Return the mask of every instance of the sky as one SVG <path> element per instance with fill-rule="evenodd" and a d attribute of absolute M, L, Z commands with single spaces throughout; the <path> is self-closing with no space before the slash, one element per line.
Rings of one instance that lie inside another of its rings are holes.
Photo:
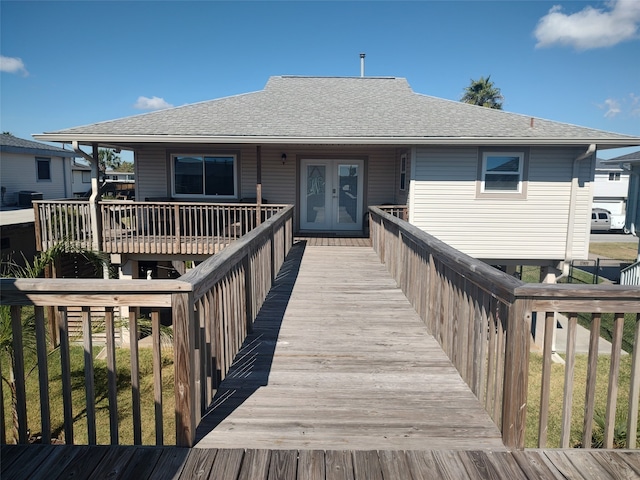
<path fill-rule="evenodd" d="M 437 1 L 144 1 L 0 1 L 0 129 L 30 140 L 32 135 L 143 113 L 159 109 L 261 90 L 271 75 L 360 76 L 360 53 L 365 53 L 365 76 L 405 77 L 415 92 L 457 101 L 471 80 L 489 76 L 505 97 L 504 110 L 613 132 L 640 136 L 640 0 L 576 1 L 569 0 Z M 599 151 L 600 158 L 611 158 L 637 149 Z"/>

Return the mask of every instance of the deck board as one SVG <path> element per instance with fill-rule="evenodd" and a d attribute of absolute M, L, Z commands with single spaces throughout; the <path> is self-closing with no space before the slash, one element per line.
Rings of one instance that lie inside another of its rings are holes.
<path fill-rule="evenodd" d="M 353 450 L 274 450 L 216 449 L 167 447 L 128 446 L 3 445 L 0 448 L 1 461 L 11 463 L 11 467 L 2 470 L 2 480 L 18 480 L 37 478 L 82 480 L 92 478 L 133 478 L 137 480 L 156 480 L 160 479 L 191 480 L 195 478 L 218 478 L 228 480 L 297 480 L 334 479 L 373 480 L 424 479 L 483 480 L 488 478 L 510 480 L 524 479 L 549 480 L 560 478 L 599 480 L 636 479 L 639 473 L 630 465 L 640 460 L 640 451 L 561 450 L 528 450 L 515 452 L 478 450 L 375 451 Z M 70 459 L 57 466 L 52 461 L 57 458 Z M 20 462 L 10 462 L 13 457 Z"/>
<path fill-rule="evenodd" d="M 198 428 L 198 448 L 226 448 L 344 450 L 504 449 L 499 431 L 436 342 L 372 249 L 355 246 L 311 246 L 300 243 L 295 246 L 286 271 L 298 273 L 295 279 L 279 277 L 254 326 L 254 333 L 248 338 L 214 399 L 212 407 Z"/>

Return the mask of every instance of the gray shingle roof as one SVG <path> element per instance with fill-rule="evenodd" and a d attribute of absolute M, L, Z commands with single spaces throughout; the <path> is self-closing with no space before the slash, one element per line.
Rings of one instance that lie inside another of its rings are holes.
<path fill-rule="evenodd" d="M 593 141 L 619 141 L 624 144 L 640 144 L 640 138 L 608 132 L 465 104 L 415 93 L 404 78 L 357 77 L 353 78 L 319 77 L 293 77 L 278 76 L 270 78 L 264 90 L 230 97 L 43 134 L 36 137 L 49 140 L 55 138 L 86 141 L 91 136 L 102 139 L 109 137 L 154 136 L 158 142 L 164 137 L 222 137 L 229 140 L 272 139 L 291 141 L 298 139 L 351 139 L 396 141 L 440 139 L 539 139 L 562 139 L 581 143 Z"/>
<path fill-rule="evenodd" d="M 40 155 L 54 155 L 60 157 L 74 157 L 78 156 L 74 152 L 57 147 L 42 143 L 19 138 L 9 134 L 0 134 L 0 151 L 4 152 L 19 153 L 26 153 Z"/>

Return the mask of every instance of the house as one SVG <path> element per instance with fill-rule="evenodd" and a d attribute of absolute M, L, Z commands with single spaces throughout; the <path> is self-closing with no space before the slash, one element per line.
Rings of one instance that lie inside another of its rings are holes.
<path fill-rule="evenodd" d="M 625 227 L 628 231 L 636 236 L 640 236 L 640 151 L 633 152 L 604 161 L 611 168 L 618 168 L 628 177 L 626 197 L 627 195 Z M 640 260 L 640 250 L 638 259 Z"/>
<path fill-rule="evenodd" d="M 602 208 L 607 210 L 614 215 L 624 215 L 626 210 L 627 193 L 629 182 L 629 172 L 623 169 L 620 165 L 611 163 L 601 159 L 596 159 L 595 174 L 593 185 L 593 208 Z"/>
<path fill-rule="evenodd" d="M 235 202 L 255 200 L 296 205 L 294 230 L 301 233 L 362 234 L 367 224 L 368 205 L 398 205 L 407 207 L 409 221 L 457 249 L 492 264 L 509 265 L 534 264 L 554 267 L 573 259 L 587 259 L 595 162 L 597 150 L 640 145 L 640 137 L 613 133 L 436 98 L 414 92 L 405 78 L 385 77 L 363 77 L 349 78 L 277 76 L 270 78 L 263 90 L 90 125 L 35 135 L 39 140 L 72 143 L 77 149 L 107 147 L 133 150 L 135 158 L 137 202 L 163 199 L 174 202 Z"/>
<path fill-rule="evenodd" d="M 0 134 L 0 168 L 2 172 L 1 184 L 2 190 L 2 205 L 17 205 L 23 207 L 31 207 L 32 199 L 58 199 L 72 197 L 72 170 L 73 160 L 77 155 L 72 151 L 29 140 L 22 139 L 9 134 Z"/>
<path fill-rule="evenodd" d="M 90 192 L 91 188 L 91 167 L 89 165 L 74 161 L 72 168 L 72 193 L 73 197 L 83 197 L 87 196 L 87 192 Z"/>

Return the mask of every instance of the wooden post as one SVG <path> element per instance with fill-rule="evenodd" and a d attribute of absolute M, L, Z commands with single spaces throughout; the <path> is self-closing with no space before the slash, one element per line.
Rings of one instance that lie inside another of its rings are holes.
<path fill-rule="evenodd" d="M 249 251 L 245 256 L 242 261 L 244 276 L 244 280 L 246 319 L 247 333 L 253 333 L 254 312 L 253 311 L 253 287 L 252 278 L 253 278 L 251 266 L 251 254 Z"/>
<path fill-rule="evenodd" d="M 256 226 L 260 226 L 261 222 L 262 193 L 262 168 L 261 147 L 262 146 L 258 145 L 256 155 L 257 153 L 257 166 L 256 179 L 257 183 L 256 188 L 256 201 L 257 205 L 256 210 Z"/>
<path fill-rule="evenodd" d="M 517 299 L 509 306 L 507 322 L 505 355 L 504 364 L 509 367 L 504 369 L 503 397 L 502 408 L 502 435 L 504 444 L 507 448 L 524 449 L 525 441 L 526 415 L 529 363 L 529 342 L 531 315 L 531 306 L 529 300 Z"/>
<path fill-rule="evenodd" d="M 92 154 L 93 160 L 91 163 L 91 173 L 92 193 L 89 199 L 91 224 L 92 245 L 91 248 L 97 252 L 101 251 L 102 244 L 101 239 L 102 232 L 101 229 L 101 221 L 99 201 L 100 201 L 99 182 L 99 157 L 98 144 L 93 142 L 92 147 Z"/>
<path fill-rule="evenodd" d="M 182 447 L 192 447 L 195 441 L 195 432 L 197 424 L 196 398 L 198 394 L 195 390 L 195 372 L 194 368 L 195 337 L 194 326 L 195 322 L 193 305 L 194 301 L 192 292 L 172 294 L 173 323 L 174 329 L 174 363 L 175 393 L 176 431 L 176 445 Z"/>
<path fill-rule="evenodd" d="M 37 251 L 43 251 L 42 237 L 42 233 L 40 219 L 40 208 L 38 203 L 34 201 L 33 205 L 34 213 L 34 229 L 36 248 Z"/>

